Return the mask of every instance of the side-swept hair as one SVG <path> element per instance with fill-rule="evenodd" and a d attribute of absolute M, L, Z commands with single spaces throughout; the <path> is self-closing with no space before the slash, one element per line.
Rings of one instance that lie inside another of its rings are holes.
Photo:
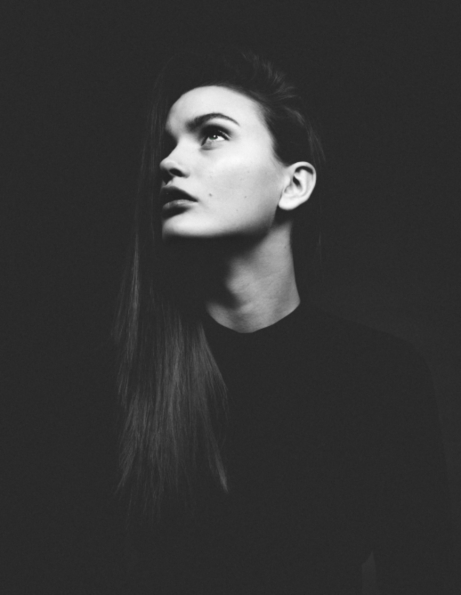
<path fill-rule="evenodd" d="M 156 80 L 146 129 L 132 234 L 120 295 L 114 333 L 118 351 L 118 386 L 120 402 L 120 490 L 126 497 L 129 512 L 139 514 L 148 522 L 157 518 L 165 496 L 179 497 L 187 504 L 192 503 L 199 469 L 205 470 L 223 490 L 229 491 L 229 480 L 221 454 L 220 444 L 227 411 L 226 389 L 223 379 L 208 345 L 201 320 L 200 271 L 194 266 L 193 251 L 183 250 L 179 259 L 175 257 L 175 248 L 162 244 L 159 194 L 161 179 L 159 164 L 165 155 L 166 145 L 165 126 L 170 108 L 181 95 L 194 88 L 211 85 L 223 86 L 239 92 L 258 103 L 272 137 L 275 156 L 284 164 L 308 160 L 318 171 L 323 161 L 323 150 L 311 121 L 306 101 L 274 64 L 250 51 L 231 47 L 218 47 L 206 52 L 180 52 L 166 63 Z M 320 194 L 316 190 L 309 200 L 295 211 L 292 235 L 292 245 L 296 276 L 301 296 L 305 291 L 305 276 L 319 241 Z"/>

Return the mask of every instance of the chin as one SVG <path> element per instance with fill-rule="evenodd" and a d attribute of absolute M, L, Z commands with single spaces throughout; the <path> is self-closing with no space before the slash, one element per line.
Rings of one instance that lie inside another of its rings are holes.
<path fill-rule="evenodd" d="M 170 219 L 163 222 L 162 229 L 162 241 L 167 242 L 178 240 L 232 240 L 236 241 L 243 238 L 247 239 L 259 237 L 262 235 L 259 229 L 245 228 L 242 224 L 240 227 L 236 225 L 223 225 L 219 223 L 214 225 L 188 221 L 184 220 L 181 221 L 179 216 Z"/>
<path fill-rule="evenodd" d="M 210 237 L 209 234 L 203 233 L 203 231 L 195 229 L 188 225 L 184 225 L 168 222 L 163 225 L 162 232 L 162 240 L 167 241 L 177 239 L 198 239 L 203 238 Z"/>

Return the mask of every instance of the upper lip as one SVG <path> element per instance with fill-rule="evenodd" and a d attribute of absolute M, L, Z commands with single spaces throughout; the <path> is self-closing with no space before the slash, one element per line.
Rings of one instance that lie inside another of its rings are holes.
<path fill-rule="evenodd" d="M 160 196 L 162 204 L 163 205 L 174 200 L 183 199 L 193 201 L 197 200 L 186 192 L 176 187 L 171 186 L 167 186 L 162 188 L 160 192 Z"/>

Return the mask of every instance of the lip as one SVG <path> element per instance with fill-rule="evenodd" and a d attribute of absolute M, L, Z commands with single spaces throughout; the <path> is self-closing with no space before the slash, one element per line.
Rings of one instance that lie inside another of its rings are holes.
<path fill-rule="evenodd" d="M 172 200 L 168 202 L 163 205 L 162 210 L 166 217 L 166 213 L 174 214 L 188 208 L 195 202 L 187 199 L 178 199 L 176 200 Z"/>
<path fill-rule="evenodd" d="M 193 202 L 197 202 L 197 200 L 186 192 L 176 187 L 171 186 L 161 189 L 160 194 L 160 198 L 163 206 L 174 202 L 179 204 L 186 201 Z"/>

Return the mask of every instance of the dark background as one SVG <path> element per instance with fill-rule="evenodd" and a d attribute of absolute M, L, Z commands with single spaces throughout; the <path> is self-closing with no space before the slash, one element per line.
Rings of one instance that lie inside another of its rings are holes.
<path fill-rule="evenodd" d="M 33 1 L 15 0 L 2 18 L 7 62 L 3 85 L 2 132 L 3 147 L 2 245 L 4 313 L 1 433 L 5 458 L 6 502 L 1 509 L 5 525 L 2 548 L 7 593 L 102 593 L 117 581 L 120 534 L 105 503 L 111 486 L 112 394 L 106 348 L 129 231 L 147 100 L 158 67 L 174 48 L 190 42 L 227 41 L 248 43 L 278 59 L 316 95 L 328 163 L 323 226 L 324 274 L 313 290 L 314 299 L 323 308 L 409 340 L 423 355 L 433 373 L 447 458 L 459 556 L 461 546 L 461 418 L 460 219 L 459 163 L 460 159 L 460 10 L 447 2 L 263 2 L 171 1 L 73 0 Z"/>

